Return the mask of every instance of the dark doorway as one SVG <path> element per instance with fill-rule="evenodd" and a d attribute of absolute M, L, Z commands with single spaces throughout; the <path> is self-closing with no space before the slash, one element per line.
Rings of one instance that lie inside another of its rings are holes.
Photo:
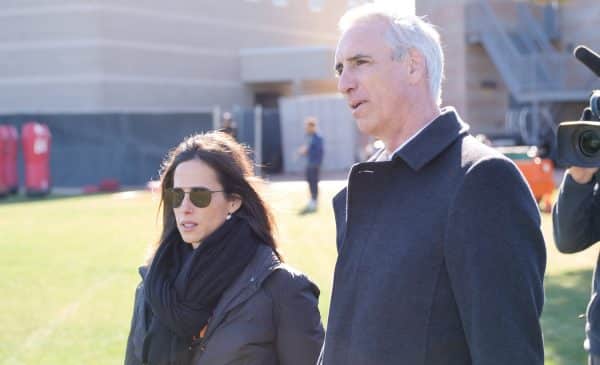
<path fill-rule="evenodd" d="M 259 92 L 255 94 L 255 105 L 260 105 L 264 108 L 273 109 L 278 109 L 278 100 L 281 95 L 276 92 Z"/>

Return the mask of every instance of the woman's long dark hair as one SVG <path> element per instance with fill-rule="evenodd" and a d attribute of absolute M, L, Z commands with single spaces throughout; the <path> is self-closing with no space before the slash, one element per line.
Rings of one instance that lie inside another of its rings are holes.
<path fill-rule="evenodd" d="M 199 159 L 214 169 L 227 198 L 238 197 L 243 201 L 240 207 L 235 214 L 248 222 L 253 232 L 266 244 L 271 247 L 277 256 L 282 260 L 274 236 L 274 223 L 273 216 L 268 206 L 257 193 L 251 183 L 261 181 L 254 175 L 252 163 L 248 156 L 248 150 L 229 135 L 222 132 L 209 132 L 190 136 L 169 152 L 162 164 L 160 173 L 161 183 L 162 230 L 159 241 L 151 250 L 149 257 L 150 262 L 159 246 L 168 242 L 177 241 L 183 241 L 178 230 L 172 205 L 169 199 L 165 199 L 166 189 L 173 187 L 173 175 L 177 166 L 183 162 L 195 159 Z"/>

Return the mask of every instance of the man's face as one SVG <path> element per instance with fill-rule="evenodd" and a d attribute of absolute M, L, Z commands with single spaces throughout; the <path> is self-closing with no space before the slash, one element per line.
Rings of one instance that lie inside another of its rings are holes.
<path fill-rule="evenodd" d="M 385 138 L 392 133 L 393 128 L 399 128 L 393 124 L 403 116 L 410 101 L 407 97 L 411 86 L 408 80 L 408 62 L 404 56 L 399 60 L 394 60 L 393 52 L 386 39 L 387 26 L 382 20 L 367 20 L 353 25 L 343 34 L 338 44 L 335 59 L 335 66 L 338 77 L 338 89 L 346 98 L 359 128 L 363 133 L 381 138 Z"/>
<path fill-rule="evenodd" d="M 305 133 L 309 135 L 311 135 L 315 133 L 316 131 L 316 127 L 315 123 L 314 123 L 309 120 L 308 119 L 305 123 Z"/>

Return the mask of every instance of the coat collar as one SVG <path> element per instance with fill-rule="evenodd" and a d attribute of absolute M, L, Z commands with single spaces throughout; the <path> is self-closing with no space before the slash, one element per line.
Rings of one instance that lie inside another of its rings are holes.
<path fill-rule="evenodd" d="M 262 283 L 281 263 L 273 251 L 269 246 L 261 244 L 258 248 L 256 254 L 241 274 L 227 290 L 223 294 L 215 311 L 215 314 L 221 310 L 226 312 L 233 306 L 237 305 L 240 300 L 245 300 L 245 293 L 251 293 L 260 287 Z"/>
<path fill-rule="evenodd" d="M 261 286 L 263 281 L 275 270 L 282 265 L 271 247 L 261 244 L 258 248 L 256 253 L 251 261 L 247 266 L 242 273 L 234 282 L 223 294 L 209 321 L 208 327 L 205 338 L 209 338 L 220 324 L 230 310 L 250 298 Z"/>
<path fill-rule="evenodd" d="M 392 160 L 401 159 L 414 170 L 419 170 L 438 155 L 459 137 L 468 133 L 469 126 L 463 122 L 453 107 L 447 107 L 442 109 L 441 114 L 406 145 L 393 155 Z"/>
<path fill-rule="evenodd" d="M 256 290 L 261 287 L 263 281 L 274 271 L 279 268 L 282 264 L 271 247 L 261 244 L 258 248 L 253 258 L 240 275 L 228 289 L 223 294 L 209 322 L 206 337 L 207 338 L 213 333 L 229 310 L 248 299 Z M 141 266 L 137 270 L 144 280 L 148 270 L 148 266 Z"/>

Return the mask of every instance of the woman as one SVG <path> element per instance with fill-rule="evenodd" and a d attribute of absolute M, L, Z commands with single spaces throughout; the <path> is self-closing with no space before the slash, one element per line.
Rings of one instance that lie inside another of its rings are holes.
<path fill-rule="evenodd" d="M 253 179 L 252 166 L 244 148 L 225 133 L 213 132 L 189 137 L 168 155 L 161 172 L 161 201 L 163 208 L 163 225 L 161 237 L 146 266 L 139 269 L 143 281 L 137 288 L 132 322 L 125 358 L 125 365 L 199 364 L 203 365 L 244 364 L 311 365 L 315 363 L 323 340 L 323 330 L 317 305 L 319 290 L 308 278 L 282 263 L 273 235 L 272 215 L 249 181 Z"/>

